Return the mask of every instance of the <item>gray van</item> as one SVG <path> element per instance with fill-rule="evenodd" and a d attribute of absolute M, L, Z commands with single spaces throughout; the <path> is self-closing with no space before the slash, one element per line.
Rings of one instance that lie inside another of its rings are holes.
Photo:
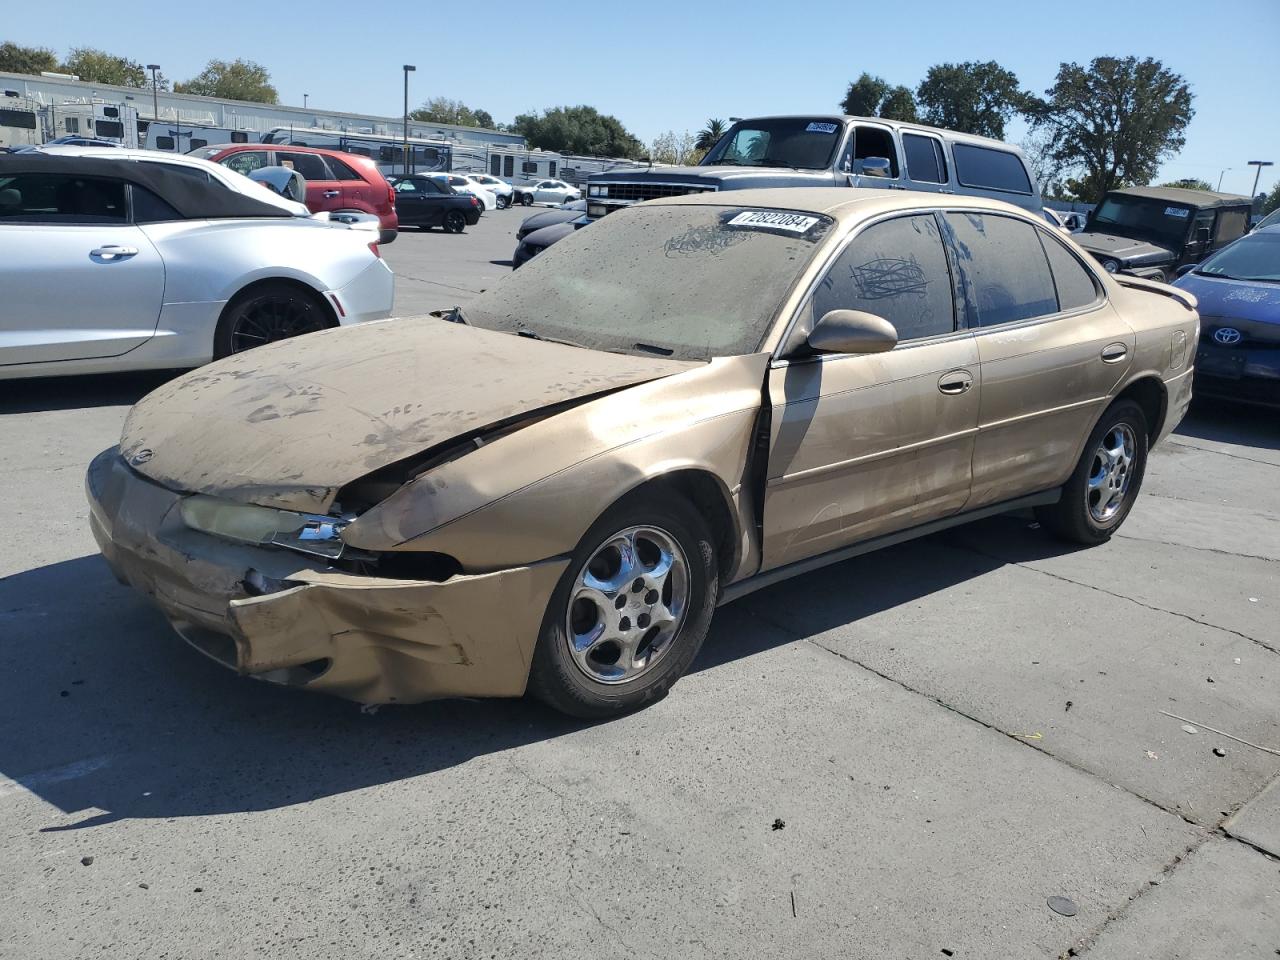
<path fill-rule="evenodd" d="M 646 170 L 609 172 L 590 176 L 587 185 L 588 218 L 596 219 L 620 207 L 645 200 L 701 192 L 770 187 L 842 186 L 899 189 L 987 197 L 1013 203 L 1041 216 L 1040 191 L 1019 148 L 993 139 L 881 118 L 806 115 L 764 117 L 736 121 L 696 167 L 652 167 Z"/>

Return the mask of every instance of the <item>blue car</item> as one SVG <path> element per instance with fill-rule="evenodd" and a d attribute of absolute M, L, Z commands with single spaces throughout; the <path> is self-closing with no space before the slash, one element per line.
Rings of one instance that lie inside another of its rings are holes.
<path fill-rule="evenodd" d="M 1196 361 L 1194 388 L 1196 395 L 1280 408 L 1280 226 L 1265 227 L 1240 239 L 1199 264 L 1183 269 L 1175 285 L 1194 294 L 1199 302 L 1201 332 Z"/>

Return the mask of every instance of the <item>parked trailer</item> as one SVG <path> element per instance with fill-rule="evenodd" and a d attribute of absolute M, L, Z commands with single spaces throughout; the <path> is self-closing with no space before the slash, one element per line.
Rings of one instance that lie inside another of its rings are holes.
<path fill-rule="evenodd" d="M 41 142 L 38 104 L 31 99 L 14 95 L 12 91 L 5 91 L 0 101 L 0 147 L 7 148 L 22 146 L 35 146 Z"/>
<path fill-rule="evenodd" d="M 43 143 L 70 135 L 110 141 L 127 148 L 139 147 L 138 128 L 138 110 L 133 105 L 95 101 L 53 103 L 43 108 Z"/>
<path fill-rule="evenodd" d="M 356 133 L 315 128 L 306 129 L 283 127 L 275 127 L 262 136 L 262 143 L 313 147 L 337 150 L 374 159 L 383 175 L 405 173 L 404 138 L 368 133 Z M 447 140 L 414 138 L 408 139 L 409 153 L 409 172 L 446 172 L 452 170 L 453 154 L 458 145 Z"/>

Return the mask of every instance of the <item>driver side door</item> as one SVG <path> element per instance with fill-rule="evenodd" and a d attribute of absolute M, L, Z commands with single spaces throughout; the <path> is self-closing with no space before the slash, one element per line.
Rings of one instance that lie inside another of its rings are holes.
<path fill-rule="evenodd" d="M 852 309 L 877 314 L 894 324 L 900 341 L 891 352 L 876 354 L 804 354 L 803 348 L 772 364 L 768 384 L 772 423 L 764 504 L 763 569 L 774 568 L 958 512 L 969 497 L 973 449 L 979 415 L 980 380 L 978 351 L 972 335 L 958 326 L 951 267 L 937 217 L 930 213 L 895 216 L 872 224 L 850 239 L 812 291 L 809 305 L 801 309 L 803 335 L 829 310 Z"/>

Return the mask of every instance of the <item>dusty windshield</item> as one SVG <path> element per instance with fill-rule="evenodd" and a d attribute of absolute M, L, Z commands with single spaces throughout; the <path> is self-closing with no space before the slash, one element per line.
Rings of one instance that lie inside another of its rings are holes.
<path fill-rule="evenodd" d="M 738 121 L 731 128 L 703 160 L 700 165 L 730 165 L 795 168 L 820 170 L 830 169 L 844 124 L 835 118 L 774 118 L 761 120 Z"/>
<path fill-rule="evenodd" d="M 1089 232 L 1112 233 L 1128 237 L 1146 240 L 1166 247 L 1177 248 L 1184 244 L 1193 213 L 1191 207 L 1150 198 L 1121 195 L 1107 195 L 1092 215 L 1087 228 Z"/>
<path fill-rule="evenodd" d="M 634 208 L 617 212 L 553 245 L 506 280 L 468 304 L 462 311 L 462 321 L 484 328 L 554 340 L 606 351 L 692 360 L 751 353 L 758 349 L 782 301 L 832 225 L 832 219 L 816 213 L 739 207 L 677 205 Z"/>

